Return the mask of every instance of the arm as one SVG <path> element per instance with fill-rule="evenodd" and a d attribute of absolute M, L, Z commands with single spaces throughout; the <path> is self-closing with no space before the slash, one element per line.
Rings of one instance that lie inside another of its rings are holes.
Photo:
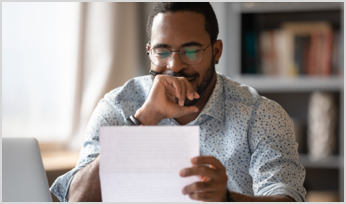
<path fill-rule="evenodd" d="M 306 191 L 303 185 L 305 177 L 305 169 L 298 161 L 299 155 L 297 149 L 298 145 L 295 141 L 295 134 L 289 117 L 285 110 L 277 103 L 264 98 L 262 98 L 258 103 L 252 114 L 252 118 L 248 133 L 248 138 L 251 156 L 251 160 L 249 168 L 249 172 L 252 177 L 253 183 L 253 189 L 254 195 L 287 195 L 297 201 L 305 201 L 305 197 Z"/>
<path fill-rule="evenodd" d="M 284 195 L 258 196 L 250 196 L 230 191 L 227 188 L 227 179 L 226 170 L 222 163 L 214 157 L 210 156 L 200 156 L 192 159 L 191 162 L 193 165 L 193 167 L 184 169 L 180 172 L 180 176 L 185 177 L 195 175 L 201 176 L 201 182 L 196 182 L 187 186 L 183 188 L 183 194 L 186 195 L 188 194 L 191 199 L 196 200 L 212 202 L 294 202 L 294 200 Z M 207 164 L 209 166 L 204 166 Z"/>
<path fill-rule="evenodd" d="M 249 196 L 234 192 L 227 190 L 230 192 L 227 201 L 232 202 L 295 202 L 294 200 L 286 196 L 282 195 L 264 196 Z"/>
<path fill-rule="evenodd" d="M 99 182 L 95 182 L 93 178 L 98 178 L 99 177 L 96 172 L 98 172 L 98 167 L 100 150 L 99 143 L 99 133 L 100 127 L 105 126 L 109 126 L 110 124 L 117 125 L 122 125 L 122 119 L 120 114 L 114 109 L 110 105 L 109 98 L 112 97 L 107 94 L 104 99 L 101 99 L 99 103 L 95 109 L 88 123 L 84 137 L 84 142 L 80 152 L 78 161 L 75 168 L 63 175 L 58 178 L 53 184 L 50 190 L 61 202 L 67 202 L 72 199 L 74 201 L 84 193 L 83 188 L 88 185 L 94 185 Z M 87 182 L 90 180 L 89 184 L 84 183 L 80 184 L 81 180 L 85 180 L 82 182 Z M 108 113 L 108 115 L 104 115 L 104 113 Z M 81 190 L 81 192 L 77 191 Z"/>
<path fill-rule="evenodd" d="M 156 76 L 149 96 L 141 108 L 137 110 L 135 117 L 144 125 L 156 125 L 164 118 L 178 117 L 189 113 L 198 111 L 197 107 L 183 107 L 183 101 L 186 97 L 192 100 L 193 98 L 197 98 L 200 96 L 193 89 L 189 82 L 185 78 L 168 76 Z M 83 157 L 79 157 L 81 161 L 94 157 L 95 159 L 77 172 L 71 182 L 68 195 L 68 201 L 102 201 L 99 174 L 99 160 L 100 156 L 97 156 L 99 151 L 98 144 L 98 131 L 101 126 L 107 126 L 109 125 L 105 118 L 102 117 L 102 112 L 103 114 L 109 105 L 106 101 L 104 108 L 98 111 L 96 109 L 91 120 L 90 124 L 96 124 L 96 126 L 88 127 L 87 134 L 88 135 L 85 144 L 89 145 L 93 143 L 96 147 L 90 153 L 90 148 L 83 148 Z M 172 96 L 176 96 L 180 99 L 180 103 L 178 106 Z M 184 95 L 186 93 L 191 93 L 188 96 Z M 113 113 L 114 116 L 118 114 Z"/>
<path fill-rule="evenodd" d="M 72 180 L 70 186 L 68 197 L 68 201 L 71 202 L 84 202 L 88 201 L 95 202 L 101 202 L 102 200 L 101 195 L 101 191 L 99 175 L 99 157 L 100 159 L 99 155 L 96 159 L 80 170 L 78 171 Z"/>

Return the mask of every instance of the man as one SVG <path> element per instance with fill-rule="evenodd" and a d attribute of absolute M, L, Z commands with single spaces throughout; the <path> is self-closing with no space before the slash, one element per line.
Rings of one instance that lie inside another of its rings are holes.
<path fill-rule="evenodd" d="M 184 187 L 181 192 L 195 200 L 212 201 L 304 201 L 306 192 L 303 186 L 306 170 L 297 162 L 298 156 L 293 130 L 287 114 L 278 104 L 258 95 L 254 89 L 236 82 L 215 71 L 215 66 L 221 57 L 223 45 L 221 40 L 217 40 L 218 24 L 214 11 L 209 3 L 157 3 L 150 15 L 147 24 L 148 42 L 147 51 L 151 61 L 151 76 L 143 76 L 132 79 L 123 86 L 115 89 L 106 95 L 98 104 L 89 122 L 79 160 L 75 168 L 57 179 L 50 189 L 61 201 L 101 201 L 101 193 L 98 169 L 99 165 L 99 127 L 106 126 L 139 124 L 144 125 L 200 125 L 200 146 L 201 156 L 191 159 L 192 166 L 177 172 L 183 177 L 195 175 L 201 176 L 201 181 Z"/>

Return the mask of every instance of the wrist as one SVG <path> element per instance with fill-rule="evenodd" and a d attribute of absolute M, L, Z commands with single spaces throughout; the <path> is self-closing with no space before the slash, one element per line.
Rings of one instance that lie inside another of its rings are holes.
<path fill-rule="evenodd" d="M 234 199 L 233 194 L 231 193 L 232 192 L 227 189 L 226 196 L 226 202 L 236 202 Z"/>
<path fill-rule="evenodd" d="M 143 106 L 137 110 L 134 116 L 136 120 L 137 120 L 143 125 L 157 125 L 163 118 L 160 114 L 156 114 L 156 113 L 152 111 L 151 112 L 148 110 L 153 110 L 144 106 Z"/>

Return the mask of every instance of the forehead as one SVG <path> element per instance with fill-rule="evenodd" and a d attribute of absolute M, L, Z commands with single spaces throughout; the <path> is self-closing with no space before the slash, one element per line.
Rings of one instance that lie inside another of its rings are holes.
<path fill-rule="evenodd" d="M 198 13 L 192 12 L 169 12 L 167 13 L 160 13 L 156 15 L 153 21 L 152 28 L 151 41 L 152 45 L 157 43 L 161 43 L 166 44 L 172 46 L 178 46 L 185 43 L 192 42 L 209 43 L 209 35 L 205 29 L 205 19 L 204 15 Z"/>

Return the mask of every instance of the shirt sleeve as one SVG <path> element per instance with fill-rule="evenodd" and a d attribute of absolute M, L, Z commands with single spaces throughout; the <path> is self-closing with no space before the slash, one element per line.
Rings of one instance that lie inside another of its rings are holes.
<path fill-rule="evenodd" d="M 58 177 L 52 185 L 50 190 L 60 201 L 64 202 L 68 202 L 68 193 L 71 181 L 77 172 L 91 162 L 98 156 L 100 152 L 99 139 L 99 131 L 101 126 L 119 125 L 123 125 L 124 123 L 123 117 L 119 109 L 118 109 L 107 100 L 110 96 L 106 94 L 105 98 L 100 100 L 91 117 L 88 123 L 85 135 L 84 136 L 84 142 L 82 146 L 77 164 L 74 168 L 65 174 Z"/>
<path fill-rule="evenodd" d="M 262 97 L 256 104 L 251 117 L 249 131 L 249 142 L 251 153 L 251 159 L 249 172 L 253 180 L 253 187 L 254 195 L 262 196 L 275 195 L 285 195 L 290 197 L 296 201 L 305 201 L 306 190 L 303 186 L 306 172 L 304 167 L 298 162 L 298 145 L 295 141 L 295 134 L 288 115 L 282 107 L 275 102 Z"/>

